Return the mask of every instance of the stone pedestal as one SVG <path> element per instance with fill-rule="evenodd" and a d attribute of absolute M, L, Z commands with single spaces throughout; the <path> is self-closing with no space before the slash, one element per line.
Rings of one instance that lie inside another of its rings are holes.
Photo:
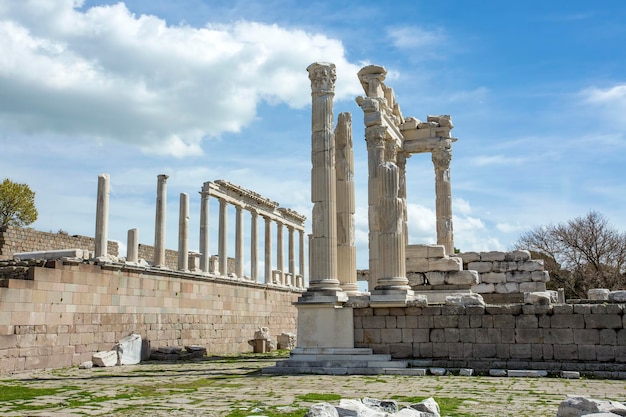
<path fill-rule="evenodd" d="M 298 327 L 297 344 L 298 348 L 354 348 L 354 342 L 353 309 L 348 307 L 336 307 L 328 304 L 324 305 L 320 304 L 310 305 L 298 303 L 295 306 L 298 310 Z"/>

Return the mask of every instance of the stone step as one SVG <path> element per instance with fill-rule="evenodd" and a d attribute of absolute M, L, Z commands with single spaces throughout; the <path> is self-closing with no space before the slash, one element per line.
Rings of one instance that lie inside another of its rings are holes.
<path fill-rule="evenodd" d="M 383 370 L 385 375 L 393 375 L 416 376 L 426 376 L 426 369 L 420 368 L 406 368 L 402 369 L 398 368 L 384 368 Z"/>
<path fill-rule="evenodd" d="M 294 354 L 292 353 L 289 360 L 302 361 L 344 361 L 348 360 L 361 361 L 387 361 L 391 360 L 391 355 L 387 354 L 354 355 L 326 354 Z"/>

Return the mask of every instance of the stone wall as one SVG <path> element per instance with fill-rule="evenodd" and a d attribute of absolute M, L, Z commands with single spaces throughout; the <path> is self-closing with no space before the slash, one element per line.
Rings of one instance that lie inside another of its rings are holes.
<path fill-rule="evenodd" d="M 77 235 L 69 235 L 62 231 L 55 233 L 38 231 L 28 228 L 23 228 L 12 226 L 0 227 L 0 260 L 8 260 L 12 259 L 14 253 L 52 250 L 63 249 L 85 249 L 93 251 L 95 246 L 94 239 L 89 237 Z M 117 256 L 119 251 L 117 242 L 113 241 L 108 241 L 108 253 Z"/>
<path fill-rule="evenodd" d="M 463 262 L 463 269 L 477 271 L 479 275 L 479 284 L 472 286 L 472 291 L 483 295 L 485 299 L 493 302 L 522 301 L 523 293 L 527 292 L 546 291 L 546 284 L 549 280 L 549 272 L 544 270 L 543 260 L 531 260 L 530 252 L 525 250 L 517 250 L 509 252 L 494 251 L 486 252 L 469 252 L 459 254 Z M 498 300 L 498 296 L 503 297 Z"/>
<path fill-rule="evenodd" d="M 65 264 L 59 261 L 48 261 L 45 267 L 31 267 L 24 279 L 6 278 L 0 281 L 0 373 L 29 369 L 71 366 L 90 359 L 94 351 L 111 350 L 119 338 L 138 332 L 152 347 L 196 345 L 206 346 L 208 353 L 220 354 L 252 351 L 247 342 L 261 326 L 269 327 L 273 338 L 284 332 L 296 333 L 297 310 L 292 304 L 301 295 L 301 290 L 209 276 L 202 276 L 115 264 L 102 266 L 85 263 Z"/>
<path fill-rule="evenodd" d="M 434 366 L 450 368 L 473 368 L 482 373 L 494 368 L 509 369 L 538 369 L 551 371 L 570 370 L 591 373 L 597 376 L 626 378 L 626 306 L 622 304 L 566 304 L 538 306 L 532 305 L 511 304 L 507 305 L 468 306 L 438 306 L 395 308 L 354 308 L 355 347 L 370 347 L 377 353 L 389 353 L 394 358 L 411 358 L 416 360 L 415 366 Z"/>

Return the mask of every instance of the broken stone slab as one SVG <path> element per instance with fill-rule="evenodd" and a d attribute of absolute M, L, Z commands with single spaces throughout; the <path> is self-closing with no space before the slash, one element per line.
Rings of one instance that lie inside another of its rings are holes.
<path fill-rule="evenodd" d="M 459 371 L 459 375 L 462 376 L 472 376 L 473 374 L 473 369 L 469 368 L 461 368 Z"/>
<path fill-rule="evenodd" d="M 608 298 L 609 302 L 616 303 L 622 303 L 626 302 L 626 290 L 621 290 L 617 291 L 611 291 Z"/>
<path fill-rule="evenodd" d="M 538 292 L 524 292 L 524 303 L 534 305 L 549 305 L 551 302 L 550 292 L 549 294 L 547 291 L 542 291 Z"/>
<path fill-rule="evenodd" d="M 576 417 L 586 415 L 594 415 L 598 413 L 605 413 L 622 416 L 626 416 L 626 407 L 625 405 L 615 401 L 605 400 L 600 400 L 591 398 L 579 397 L 571 397 L 561 402 L 558 409 L 557 417 Z"/>
<path fill-rule="evenodd" d="M 579 379 L 580 377 L 580 373 L 577 371 L 561 371 L 560 373 L 560 377 L 564 379 Z"/>
<path fill-rule="evenodd" d="M 339 417 L 337 410 L 334 406 L 328 403 L 319 403 L 312 405 L 305 415 L 305 417 Z"/>
<path fill-rule="evenodd" d="M 439 376 L 444 376 L 446 373 L 447 372 L 445 368 L 441 368 L 433 367 L 434 368 L 430 368 L 429 371 L 432 375 Z"/>
<path fill-rule="evenodd" d="M 82 362 L 79 366 L 79 369 L 90 369 L 94 366 L 92 361 L 84 361 L 86 362 Z"/>
<path fill-rule="evenodd" d="M 508 370 L 507 372 L 507 376 L 510 377 L 546 377 L 548 373 L 544 370 Z"/>
<path fill-rule="evenodd" d="M 254 339 L 262 339 L 271 340 L 271 337 L 270 332 L 268 327 L 260 327 L 254 334 Z"/>
<path fill-rule="evenodd" d="M 490 369 L 489 371 L 489 375 L 493 377 L 504 377 L 508 376 L 507 370 L 503 369 Z"/>
<path fill-rule="evenodd" d="M 590 300 L 600 300 L 607 301 L 609 297 L 609 295 L 611 291 L 609 289 L 599 288 L 592 288 L 594 289 L 589 289 L 587 292 L 587 298 Z"/>
<path fill-rule="evenodd" d="M 120 340 L 116 346 L 117 351 L 118 355 L 118 365 L 124 365 L 137 364 L 141 362 L 142 348 L 142 339 L 141 335 L 137 334 L 131 334 L 131 335 L 124 337 Z"/>
<path fill-rule="evenodd" d="M 286 333 L 282 332 L 277 338 L 277 341 L 278 349 L 282 349 L 293 350 L 296 346 L 296 335 L 292 333 Z"/>
<path fill-rule="evenodd" d="M 118 358 L 117 351 L 113 350 L 114 351 L 104 351 L 93 353 L 92 358 L 93 366 L 104 367 L 109 367 L 116 366 L 118 362 Z"/>
<path fill-rule="evenodd" d="M 388 413 L 396 413 L 398 410 L 398 406 L 397 401 L 393 400 L 381 400 L 373 398 L 366 397 L 361 400 L 363 404 L 372 409 Z"/>
<path fill-rule="evenodd" d="M 456 271 L 448 273 L 445 279 L 445 284 L 456 285 L 474 285 L 480 283 L 478 272 L 469 270 L 465 270 L 461 271 Z"/>
<path fill-rule="evenodd" d="M 431 415 L 439 417 L 440 415 L 440 408 L 437 402 L 431 397 L 430 397 L 418 403 L 409 405 L 409 408 L 425 413 L 431 414 Z"/>
<path fill-rule="evenodd" d="M 43 259 L 50 260 L 66 258 L 73 258 L 84 259 L 85 251 L 82 249 L 62 249 L 60 250 L 37 251 L 31 252 L 20 252 L 13 255 L 14 258 L 19 260 L 38 259 Z"/>
<path fill-rule="evenodd" d="M 483 297 L 479 294 L 471 293 L 469 294 L 458 294 L 447 296 L 445 297 L 445 301 L 446 305 L 471 306 L 486 306 Z"/>

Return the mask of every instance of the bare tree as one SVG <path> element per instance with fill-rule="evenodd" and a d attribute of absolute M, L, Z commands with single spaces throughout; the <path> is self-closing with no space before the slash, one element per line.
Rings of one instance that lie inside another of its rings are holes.
<path fill-rule="evenodd" d="M 597 212 L 591 211 L 586 215 L 557 225 L 541 226 L 522 235 L 515 244 L 516 248 L 532 250 L 538 258 L 544 259 L 545 268 L 549 271 L 551 277 L 550 288 L 564 287 L 568 297 L 586 298 L 587 289 L 594 288 L 623 289 L 626 285 L 626 233 L 620 232 L 613 228 L 603 216 Z"/>

